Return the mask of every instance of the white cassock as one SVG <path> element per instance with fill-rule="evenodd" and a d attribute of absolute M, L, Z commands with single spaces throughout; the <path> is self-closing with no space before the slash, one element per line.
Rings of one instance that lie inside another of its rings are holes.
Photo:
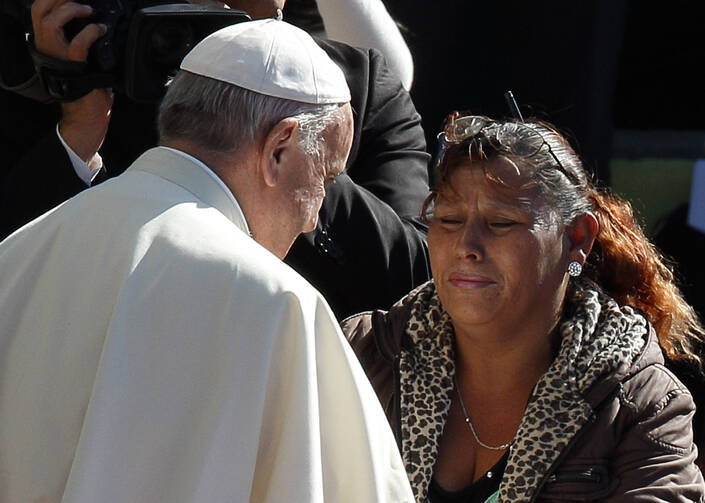
<path fill-rule="evenodd" d="M 0 501 L 13 503 L 180 502 L 333 502 L 414 501 L 385 415 L 325 301 L 305 280 L 249 237 L 246 223 L 237 202 L 217 177 L 198 161 L 174 150 L 157 148 L 144 153 L 125 174 L 82 193 L 19 230 L 0 244 Z"/>

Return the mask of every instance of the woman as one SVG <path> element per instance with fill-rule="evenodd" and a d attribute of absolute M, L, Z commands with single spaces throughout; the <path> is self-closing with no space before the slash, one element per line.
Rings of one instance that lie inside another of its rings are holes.
<path fill-rule="evenodd" d="M 695 461 L 691 422 L 694 407 L 690 393 L 663 365 L 662 350 L 671 358 L 700 363 L 690 344 L 704 335 L 692 309 L 683 301 L 670 273 L 635 221 L 628 204 L 594 188 L 568 142 L 546 123 L 517 121 L 497 122 L 484 117 L 453 113 L 440 137 L 442 148 L 437 163 L 439 185 L 429 198 L 429 249 L 434 280 L 411 292 L 388 312 L 366 312 L 348 319 L 342 325 L 376 390 L 395 433 L 418 502 L 588 500 L 702 501 L 705 488 Z"/>

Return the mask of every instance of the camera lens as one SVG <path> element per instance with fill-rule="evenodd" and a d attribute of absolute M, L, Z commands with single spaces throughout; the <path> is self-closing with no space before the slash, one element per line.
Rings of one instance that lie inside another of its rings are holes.
<path fill-rule="evenodd" d="M 190 24 L 171 21 L 158 24 L 152 33 L 150 39 L 149 55 L 152 63 L 169 68 L 178 67 L 181 61 L 188 51 L 193 47 L 195 39 L 193 29 Z"/>

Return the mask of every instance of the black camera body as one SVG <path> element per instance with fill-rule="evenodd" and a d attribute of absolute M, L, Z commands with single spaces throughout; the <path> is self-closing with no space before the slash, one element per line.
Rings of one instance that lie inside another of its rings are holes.
<path fill-rule="evenodd" d="M 89 23 L 101 23 L 107 26 L 107 33 L 91 45 L 87 63 L 66 62 L 43 55 L 34 50 L 31 33 L 30 1 L 21 8 L 4 9 L 3 15 L 21 16 L 26 35 L 26 54 L 18 53 L 16 58 L 31 56 L 36 73 L 33 77 L 51 99 L 57 101 L 72 101 L 97 88 L 110 87 L 138 102 L 156 102 L 164 95 L 167 80 L 175 74 L 183 57 L 199 42 L 209 34 L 228 25 L 251 20 L 244 11 L 163 0 L 92 0 L 91 5 L 96 13 L 89 18 L 71 20 L 64 28 L 66 36 L 69 40 Z M 15 81 L 9 85 L 7 75 L 14 71 L 0 68 L 0 86 L 23 94 Z M 6 53 L 1 60 L 3 68 L 11 63 Z M 18 46 L 18 41 L 14 40 L 5 46 Z M 22 67 L 27 67 L 26 62 L 15 61 Z M 11 0 L 4 0 L 8 6 Z"/>

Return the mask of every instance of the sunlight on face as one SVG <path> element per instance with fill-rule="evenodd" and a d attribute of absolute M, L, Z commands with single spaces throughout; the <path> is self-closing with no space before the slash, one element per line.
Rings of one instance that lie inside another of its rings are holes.
<path fill-rule="evenodd" d="M 432 271 L 440 299 L 454 323 L 469 328 L 488 324 L 519 325 L 538 316 L 554 317 L 563 296 L 564 278 L 563 262 L 569 248 L 569 242 L 565 230 L 554 213 L 537 197 L 535 189 L 516 190 L 501 186 L 487 179 L 481 166 L 468 164 L 455 170 L 437 199 L 428 237 Z M 491 161 L 498 163 L 505 162 L 502 158 Z"/>
<path fill-rule="evenodd" d="M 340 109 L 340 119 L 326 128 L 322 134 L 322 148 L 314 155 L 307 154 L 300 148 L 293 154 L 290 169 L 287 169 L 280 184 L 280 194 L 282 213 L 282 226 L 281 231 L 282 239 L 290 240 L 289 247 L 299 234 L 313 231 L 317 224 L 318 216 L 325 194 L 325 189 L 345 168 L 352 141 L 352 115 L 349 105 Z"/>

